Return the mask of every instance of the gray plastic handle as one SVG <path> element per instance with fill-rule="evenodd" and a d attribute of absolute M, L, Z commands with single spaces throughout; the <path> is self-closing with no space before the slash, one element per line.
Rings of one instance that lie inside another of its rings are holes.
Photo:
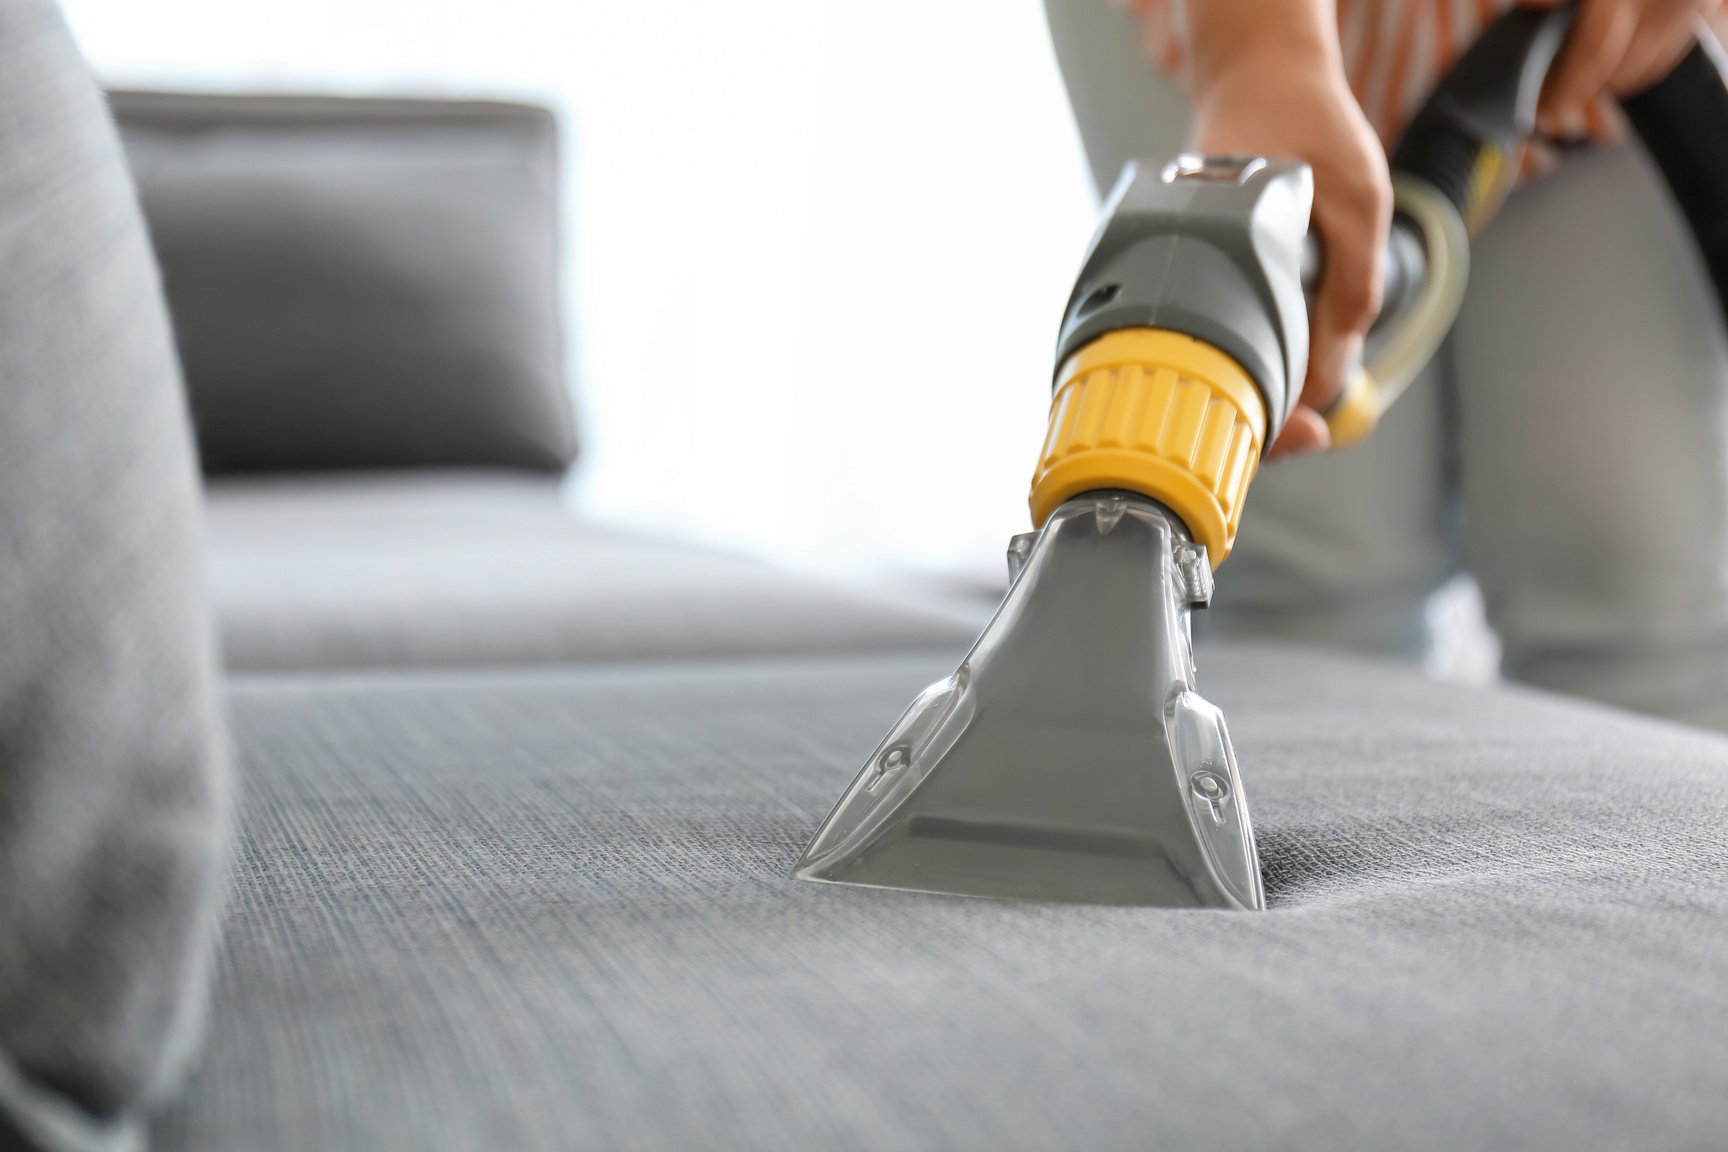
<path fill-rule="evenodd" d="M 1276 439 L 1296 402 L 1308 355 L 1308 322 L 1301 282 L 1302 256 L 1312 199 L 1312 176 L 1307 166 L 1295 161 L 1254 157 L 1205 157 L 1185 155 L 1159 168 L 1131 162 L 1108 199 L 1103 223 L 1094 238 L 1067 307 L 1058 344 L 1056 366 L 1099 337 L 1124 328 L 1151 327 L 1184 333 L 1224 351 L 1246 370 L 1267 402 L 1267 445 Z"/>

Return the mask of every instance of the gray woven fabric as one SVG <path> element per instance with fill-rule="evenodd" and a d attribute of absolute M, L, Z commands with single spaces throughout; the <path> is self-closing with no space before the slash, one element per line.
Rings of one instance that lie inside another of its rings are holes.
<path fill-rule="evenodd" d="M 1206 654 L 1202 682 L 1229 711 L 1263 848 L 1271 910 L 1262 914 L 1026 905 L 795 884 L 785 875 L 803 842 L 912 693 L 952 665 L 902 660 L 381 681 L 250 682 L 234 698 L 248 784 L 244 842 L 211 1051 L 193 1092 L 159 1130 L 159 1151 L 652 1149 L 1715 1149 L 1728 1129 L 1728 741 L 1533 695 L 1440 687 L 1389 667 L 1248 650 Z"/>
<path fill-rule="evenodd" d="M 225 480 L 212 485 L 209 500 L 214 576 L 228 666 L 240 670 L 313 670 L 666 659 L 674 657 L 963 647 L 976 633 L 978 622 L 794 576 L 736 555 L 658 540 L 578 521 L 561 505 L 556 483 L 506 474 L 389 473 L 286 480 Z"/>
<path fill-rule="evenodd" d="M 211 635 L 201 590 L 195 467 L 165 313 L 142 222 L 102 100 L 51 0 L 0 0 L 0 1148 L 120 1149 L 134 1146 L 140 1113 L 174 1085 L 196 1034 L 215 908 L 226 762 L 220 738 Z"/>
<path fill-rule="evenodd" d="M 165 277 L 207 472 L 384 466 L 488 465 L 560 472 L 575 455 L 574 426 L 564 382 L 559 317 L 556 124 L 546 110 L 509 104 L 298 97 L 116 93 L 113 97 Z"/>

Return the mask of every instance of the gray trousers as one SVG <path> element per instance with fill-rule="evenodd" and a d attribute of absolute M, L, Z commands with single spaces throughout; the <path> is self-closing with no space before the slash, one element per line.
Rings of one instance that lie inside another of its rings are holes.
<path fill-rule="evenodd" d="M 1420 657 L 1430 643 L 1426 607 L 1434 591 L 1461 570 L 1473 573 L 1502 646 L 1502 672 L 1511 679 L 1728 731 L 1728 347 L 1719 306 L 1686 227 L 1657 172 L 1635 144 L 1569 159 L 1559 171 L 1515 194 L 1474 246 L 1469 293 L 1448 347 L 1366 442 L 1350 451 L 1268 465 L 1254 484 L 1236 551 L 1220 571 L 1209 627 L 1218 633 L 1338 645 L 1389 655 Z M 1132 20 L 1108 0 L 1047 0 L 1053 41 L 1095 180 L 1106 190 L 1127 159 L 1180 151 L 1189 124 L 1185 96 L 1143 56 Z"/>

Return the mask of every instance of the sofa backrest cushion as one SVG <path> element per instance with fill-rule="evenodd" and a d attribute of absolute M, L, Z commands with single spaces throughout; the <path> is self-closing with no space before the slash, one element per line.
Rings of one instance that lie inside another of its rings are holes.
<path fill-rule="evenodd" d="M 555 120 L 545 109 L 501 103 L 319 97 L 114 92 L 111 96 L 162 268 L 207 473 L 382 467 L 483 466 L 558 472 L 575 457 L 575 430 L 564 378 L 558 290 L 557 141 Z"/>

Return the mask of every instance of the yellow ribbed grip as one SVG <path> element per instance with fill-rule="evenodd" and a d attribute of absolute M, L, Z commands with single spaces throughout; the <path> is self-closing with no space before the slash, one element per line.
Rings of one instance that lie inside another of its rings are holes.
<path fill-rule="evenodd" d="M 1214 567 L 1224 560 L 1233 546 L 1245 497 L 1260 458 L 1266 430 L 1265 405 L 1251 377 L 1235 360 L 1211 345 L 1177 332 L 1140 327 L 1112 332 L 1084 347 L 1061 366 L 1051 410 L 1048 435 L 1033 481 L 1030 502 L 1034 526 L 1041 526 L 1061 503 L 1083 493 L 1103 489 L 1126 489 L 1159 501 L 1180 517 L 1196 541 L 1206 546 Z"/>

